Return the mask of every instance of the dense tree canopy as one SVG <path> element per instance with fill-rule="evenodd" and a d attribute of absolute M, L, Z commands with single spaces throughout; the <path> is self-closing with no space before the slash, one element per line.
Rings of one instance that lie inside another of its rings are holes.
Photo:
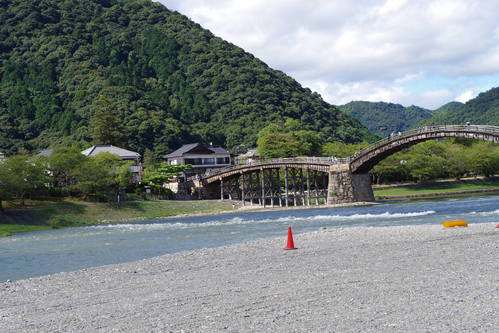
<path fill-rule="evenodd" d="M 364 148 L 369 144 L 365 143 L 353 144 L 347 144 L 340 142 L 334 142 L 330 143 L 325 143 L 322 147 L 322 155 L 327 156 L 331 156 L 339 158 L 343 158 L 354 155 L 358 151 Z"/>
<path fill-rule="evenodd" d="M 382 161 L 373 168 L 370 172 L 374 179 L 375 183 L 384 183 L 408 181 L 426 181 L 441 178 L 453 178 L 458 179 L 465 176 L 482 176 L 489 177 L 499 173 L 499 145 L 488 142 L 454 138 L 441 141 L 426 141 L 410 148 L 392 155 Z"/>
<path fill-rule="evenodd" d="M 25 155 L 19 155 L 17 156 L 13 156 L 1 162 L 0 183 L 0 205 L 2 200 L 5 200 L 14 197 L 19 198 L 23 204 L 25 199 L 25 197 L 44 187 L 44 185 L 48 180 L 48 175 L 42 159 Z"/>
<path fill-rule="evenodd" d="M 33 149 L 45 148 L 55 143 L 71 144 L 91 141 L 96 136 L 102 139 L 102 133 L 99 129 L 102 111 L 111 108 L 121 122 L 125 147 L 142 153 L 148 148 L 158 157 L 187 142 L 202 141 L 225 145 L 233 150 L 237 147 L 241 150 L 255 145 L 258 132 L 269 123 L 289 118 L 299 120 L 303 130 L 318 132 L 326 141 L 360 142 L 370 135 L 359 122 L 339 111 L 283 73 L 272 69 L 242 49 L 220 39 L 179 13 L 170 11 L 161 4 L 147 0 L 31 0 L 0 0 L 0 151 L 13 153 L 22 148 Z"/>
<path fill-rule="evenodd" d="M 121 160 L 118 156 L 107 153 L 101 153 L 95 156 L 88 157 L 82 154 L 75 148 L 58 148 L 49 157 L 41 156 L 14 155 L 0 162 L 0 210 L 2 201 L 13 199 L 20 199 L 22 204 L 26 197 L 65 196 L 73 196 L 92 200 L 113 201 L 124 188 L 130 185 L 131 177 L 130 162 Z"/>
<path fill-rule="evenodd" d="M 258 135 L 257 146 L 260 156 L 265 159 L 274 158 L 304 156 L 319 156 L 321 152 L 321 146 L 324 139 L 319 133 L 309 130 L 304 130 L 302 124 L 296 120 L 289 118 L 285 122 L 271 123 L 260 131 Z"/>

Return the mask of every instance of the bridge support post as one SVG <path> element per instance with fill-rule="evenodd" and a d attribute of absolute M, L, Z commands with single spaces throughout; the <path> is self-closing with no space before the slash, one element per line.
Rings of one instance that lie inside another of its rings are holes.
<path fill-rule="evenodd" d="M 277 182 L 277 194 L 278 194 L 277 198 L 279 202 L 279 207 L 282 207 L 282 193 L 280 173 L 280 169 L 278 169 L 276 170 Z"/>
<path fill-rule="evenodd" d="M 301 205 L 304 206 L 306 205 L 305 195 L 305 191 L 304 189 L 305 187 L 303 173 L 303 169 L 300 168 L 299 171 L 300 193 L 301 201 Z"/>
<path fill-rule="evenodd" d="M 254 202 L 254 190 L 253 177 L 253 173 L 250 173 L 249 176 L 249 190 L 250 206 L 253 206 Z"/>
<path fill-rule="evenodd" d="M 266 207 L 265 192 L 265 175 L 264 170 L 262 167 L 260 171 L 261 173 L 261 205 L 264 207 Z"/>
<path fill-rule="evenodd" d="M 307 194 L 306 196 L 307 206 L 310 206 L 311 202 L 311 196 L 310 179 L 310 169 L 307 168 L 306 171 L 306 178 Z"/>
<path fill-rule="evenodd" d="M 270 193 L 270 206 L 274 207 L 274 195 L 275 197 L 274 190 L 275 190 L 274 185 L 274 176 L 272 170 L 273 169 L 268 169 L 269 171 L 269 175 L 268 173 L 269 179 L 268 178 Z"/>
<path fill-rule="evenodd" d="M 220 193 L 221 199 L 223 202 L 224 198 L 224 184 L 223 179 L 220 179 Z"/>
<path fill-rule="evenodd" d="M 289 196 L 289 189 L 288 182 L 289 184 L 288 175 L 288 169 L 289 168 L 285 167 L 285 206 L 288 207 L 289 205 L 289 200 L 288 202 Z"/>
<path fill-rule="evenodd" d="M 241 196 L 242 206 L 245 206 L 245 180 L 244 173 L 241 173 Z"/>

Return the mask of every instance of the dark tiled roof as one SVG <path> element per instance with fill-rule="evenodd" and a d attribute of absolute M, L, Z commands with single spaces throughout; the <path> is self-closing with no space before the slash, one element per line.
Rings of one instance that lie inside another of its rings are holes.
<path fill-rule="evenodd" d="M 183 156 L 182 155 L 188 152 L 199 145 L 199 143 L 192 143 L 194 144 L 190 144 L 184 145 L 178 149 L 171 153 L 164 156 L 166 158 Z"/>
<path fill-rule="evenodd" d="M 214 152 L 214 153 L 219 154 L 230 154 L 225 148 L 221 147 L 210 147 L 208 148 Z"/>
<path fill-rule="evenodd" d="M 211 146 L 198 143 L 194 143 L 190 144 L 184 145 L 175 151 L 171 153 L 164 156 L 164 158 L 167 158 L 180 157 L 192 151 L 192 150 L 196 150 L 199 149 L 199 151 L 195 151 L 191 153 L 196 154 L 230 154 L 227 150 L 221 147 L 213 147 Z M 205 150 L 205 152 L 202 151 Z"/>
<path fill-rule="evenodd" d="M 94 156 L 102 152 L 107 152 L 118 156 L 123 159 L 136 159 L 140 158 L 140 154 L 139 153 L 128 150 L 110 145 L 95 145 L 81 152 L 83 154 L 87 156 Z"/>

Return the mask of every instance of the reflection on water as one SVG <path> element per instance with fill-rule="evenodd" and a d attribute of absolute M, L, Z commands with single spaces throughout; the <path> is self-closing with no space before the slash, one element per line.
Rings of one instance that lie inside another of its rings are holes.
<path fill-rule="evenodd" d="M 464 219 L 472 223 L 494 222 L 499 220 L 499 196 L 485 196 L 480 197 L 385 204 L 363 207 L 315 209 L 278 211 L 157 220 L 143 222 L 73 228 L 19 234 L 9 237 L 0 238 L 0 281 L 19 279 L 107 264 L 138 260 L 164 254 L 206 247 L 214 247 L 267 237 L 285 236 L 287 225 L 292 226 L 295 233 L 317 230 L 321 227 L 336 228 L 355 226 L 383 226 L 429 224 L 437 224 L 445 220 Z"/>

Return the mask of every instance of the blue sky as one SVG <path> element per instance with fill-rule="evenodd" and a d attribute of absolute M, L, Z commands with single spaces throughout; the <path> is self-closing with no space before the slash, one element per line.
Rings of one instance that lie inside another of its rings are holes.
<path fill-rule="evenodd" d="M 493 87 L 499 86 L 499 0 L 359 0 L 353 1 L 341 0 L 250 0 L 160 0 L 167 8 L 179 11 L 226 40 L 243 48 L 276 69 L 284 71 L 305 86 L 319 93 L 330 103 L 339 105 L 355 100 L 381 101 L 420 106 L 433 109 L 453 100 L 464 102 Z"/>

